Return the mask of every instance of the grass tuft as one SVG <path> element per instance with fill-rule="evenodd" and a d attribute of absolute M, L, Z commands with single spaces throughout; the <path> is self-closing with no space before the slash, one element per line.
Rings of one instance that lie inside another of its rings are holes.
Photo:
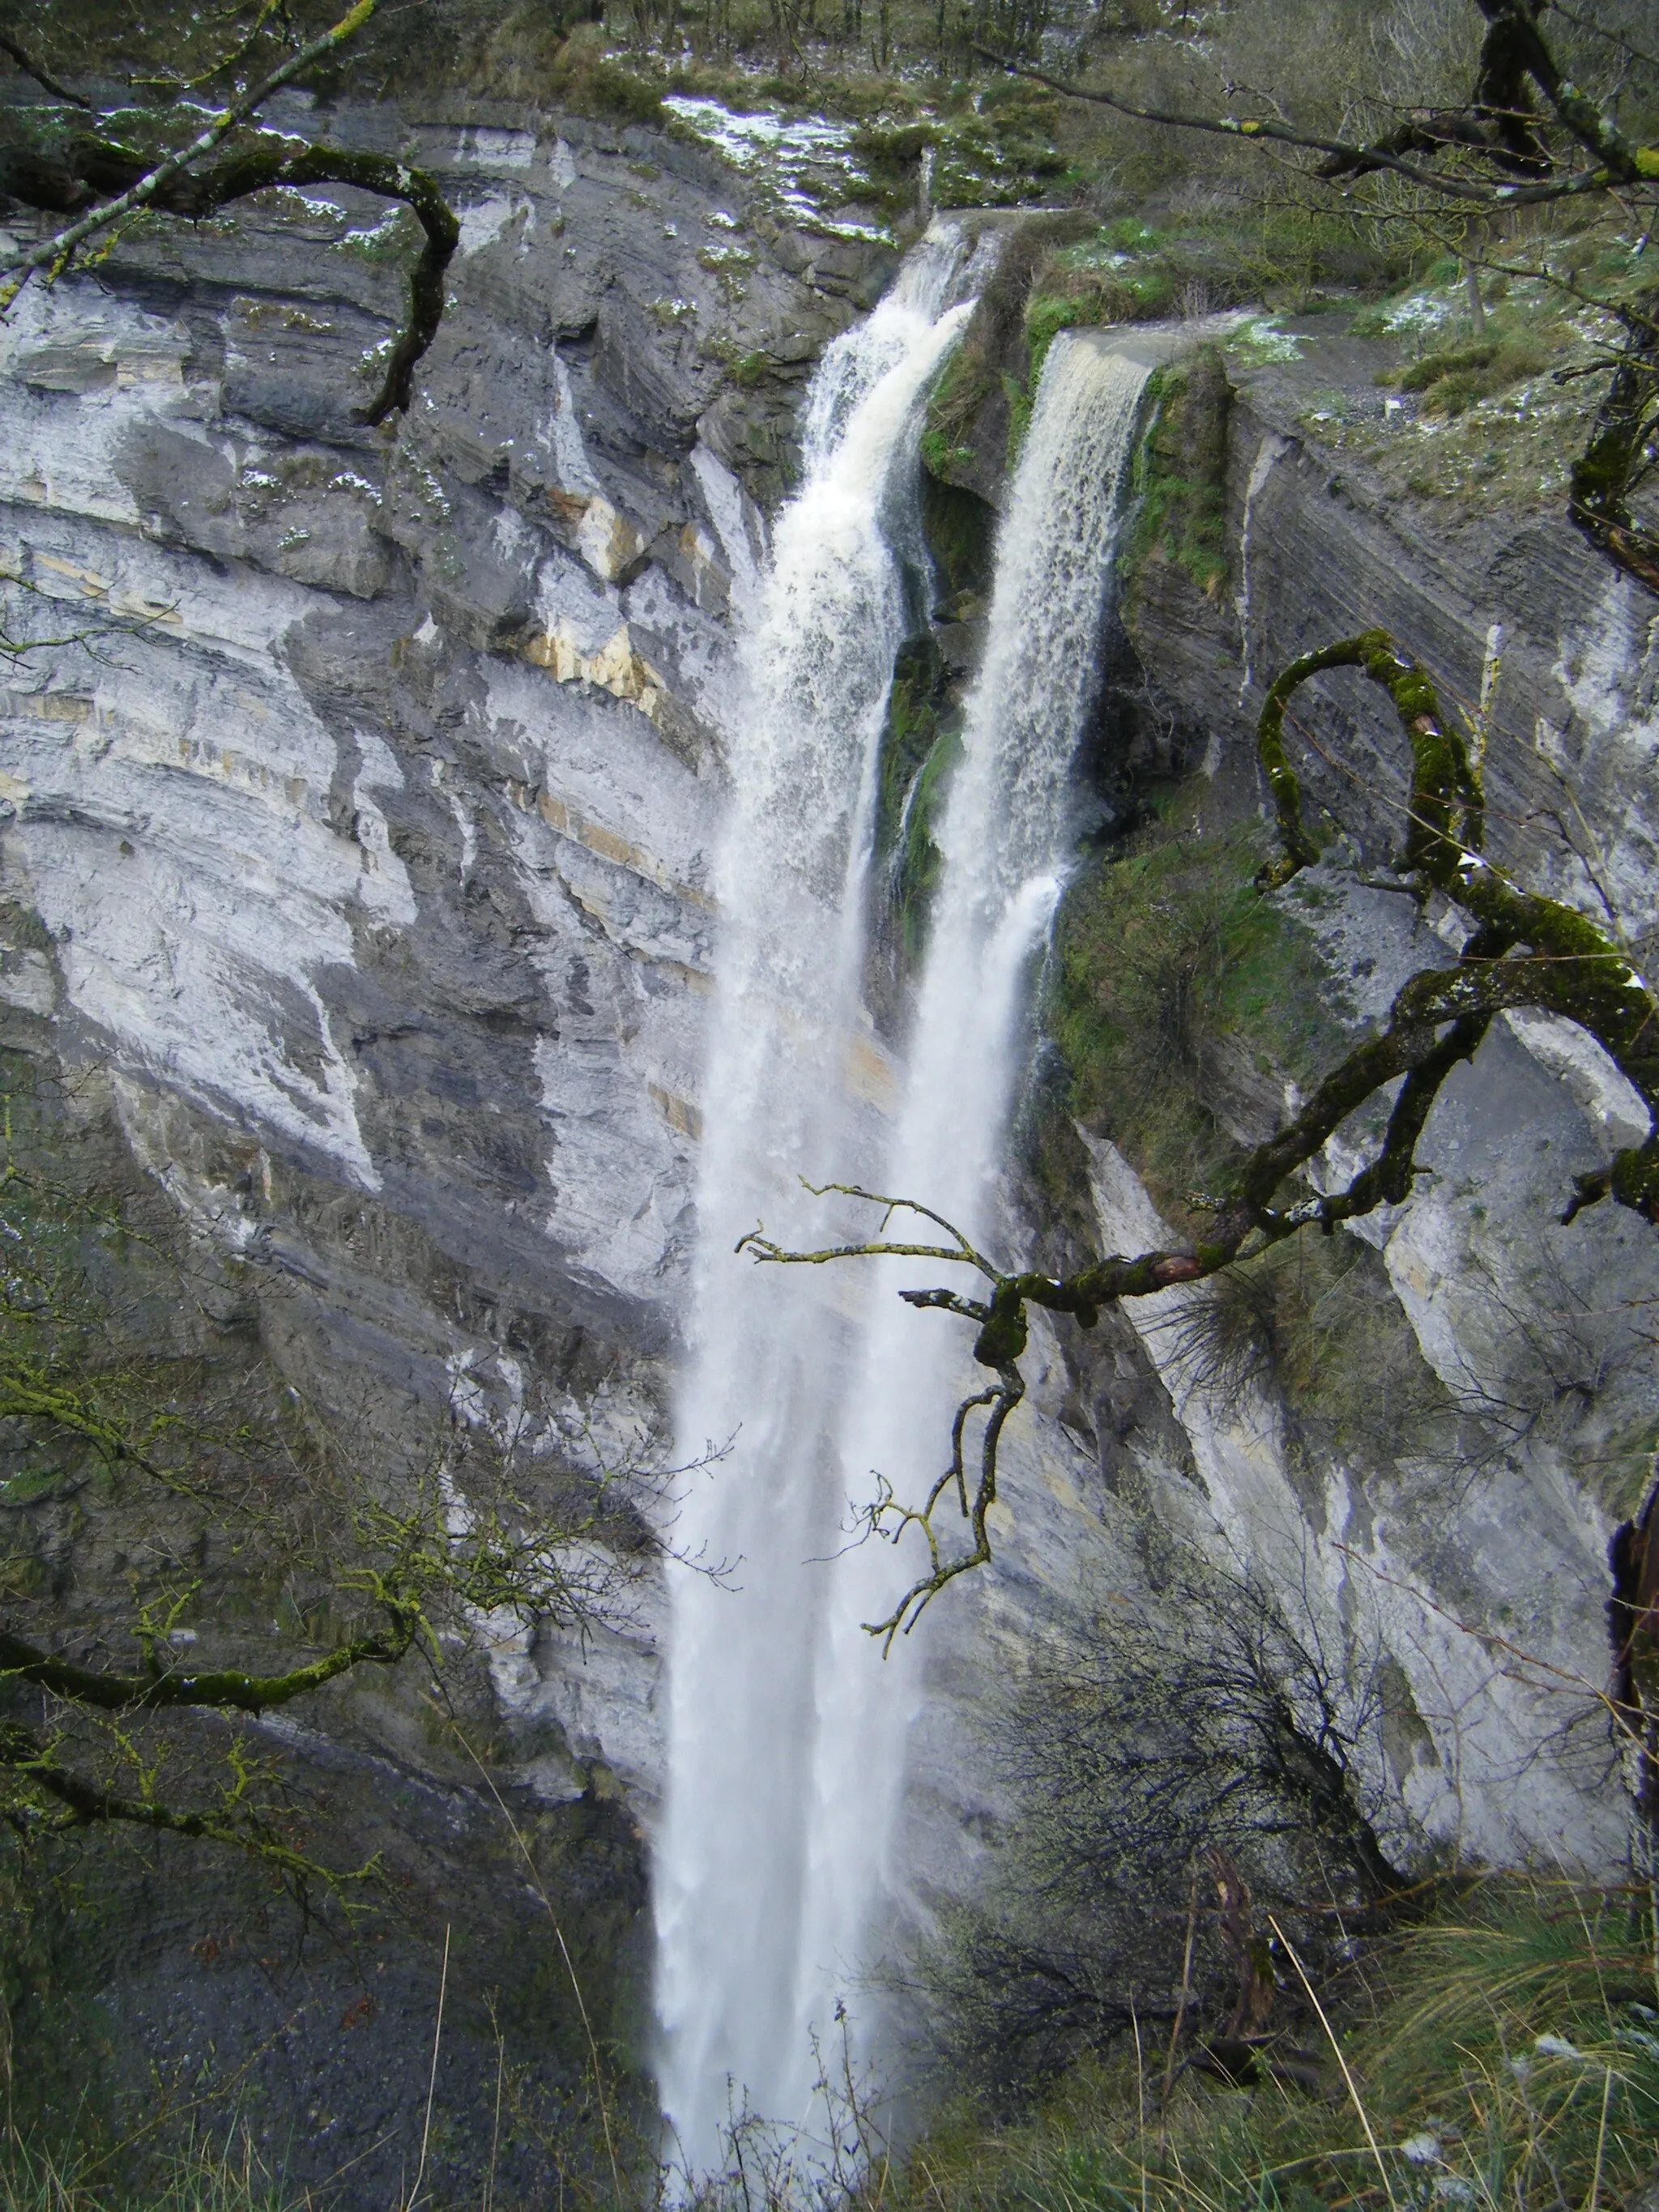
<path fill-rule="evenodd" d="M 1322 1992 L 1310 2034 L 1337 2063 L 1321 2093 L 1273 2083 L 1246 2091 L 1207 2086 L 1192 2071 L 1179 2072 L 1167 2109 L 1131 2047 L 1118 2046 L 1079 2065 L 1046 2108 L 1018 2124 L 997 2130 L 959 2109 L 916 2149 L 891 2212 L 924 2205 L 940 2212 L 1338 2212 L 1338 2208 L 1469 2207 L 1469 2212 L 1612 2212 L 1653 2179 L 1659 2158 L 1659 2010 L 1647 1899 L 1636 1893 L 1493 1877 L 1468 1890 L 1449 1914 L 1393 1940 L 1346 1992 Z M 1279 1977 L 1287 1993 L 1297 1982 L 1288 1957 Z"/>

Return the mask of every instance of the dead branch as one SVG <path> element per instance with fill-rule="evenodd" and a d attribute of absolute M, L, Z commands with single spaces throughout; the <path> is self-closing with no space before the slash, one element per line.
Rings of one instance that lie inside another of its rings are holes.
<path fill-rule="evenodd" d="M 753 1231 L 738 1244 L 760 1262 L 807 1265 L 872 1255 L 925 1257 L 971 1266 L 991 1284 L 988 1299 L 968 1299 L 946 1288 L 901 1291 L 912 1306 L 950 1311 L 976 1322 L 974 1358 L 997 1373 L 997 1384 L 962 1401 L 954 1418 L 951 1462 L 918 1508 L 902 1505 L 887 1483 L 866 1516 L 870 1529 L 896 1542 L 914 1526 L 928 1544 L 929 1565 L 884 1621 L 865 1624 L 887 1650 L 950 1582 L 992 1559 L 988 1515 L 997 1497 L 997 1457 L 1004 1426 L 1025 1395 L 1019 1368 L 1033 1304 L 1093 1328 L 1104 1305 L 1207 1278 L 1314 1224 L 1323 1231 L 1410 1197 L 1428 1115 L 1450 1071 L 1475 1052 L 1497 1012 L 1527 1006 L 1565 1017 L 1594 1037 L 1636 1088 L 1650 1112 L 1650 1133 L 1595 1174 L 1577 1177 L 1563 1220 L 1608 1196 L 1659 1224 L 1659 1000 L 1614 939 L 1576 908 L 1524 890 L 1484 857 L 1485 803 L 1480 772 L 1422 667 L 1402 659 L 1388 633 L 1374 629 L 1298 658 L 1271 684 L 1258 726 L 1258 751 L 1275 804 L 1282 856 L 1257 878 L 1261 891 L 1279 888 L 1319 857 L 1302 817 L 1300 783 L 1285 748 L 1285 707 L 1301 685 L 1324 671 L 1354 667 L 1389 693 L 1410 745 L 1413 769 L 1399 875 L 1422 892 L 1437 889 L 1468 917 L 1472 932 L 1454 966 L 1419 972 L 1400 989 L 1381 1034 L 1360 1044 L 1316 1087 L 1294 1120 L 1248 1155 L 1227 1190 L 1202 1202 L 1214 1216 L 1212 1232 L 1194 1248 L 1101 1256 L 1066 1277 L 1000 1271 L 931 1208 L 842 1184 L 822 1187 L 883 1208 L 881 1228 L 902 1207 L 939 1223 L 953 1245 L 906 1245 L 877 1237 L 809 1251 L 792 1251 Z M 1380 1151 L 1343 1187 L 1281 1197 L 1351 1115 L 1401 1076 Z M 948 1554 L 934 1517 L 948 1493 L 968 1527 L 968 1547 Z M 969 1493 L 963 1437 L 970 1414 L 985 1412 L 975 1487 Z"/>

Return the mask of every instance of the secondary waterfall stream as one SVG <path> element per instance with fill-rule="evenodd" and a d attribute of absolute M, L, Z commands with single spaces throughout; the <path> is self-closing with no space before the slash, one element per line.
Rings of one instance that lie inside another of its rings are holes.
<path fill-rule="evenodd" d="M 860 1001 L 874 787 L 891 670 L 908 624 L 902 573 L 893 548 L 925 392 L 966 318 L 974 270 L 964 236 L 939 223 L 908 258 L 893 293 L 824 356 L 809 397 L 804 489 L 783 514 L 743 643 L 749 705 L 732 742 L 732 801 L 717 877 L 721 921 L 703 1137 L 691 1358 L 678 1418 L 684 1453 L 732 1443 L 722 1462 L 691 1479 L 674 1538 L 666 1800 L 655 1859 L 660 2092 L 688 2170 L 715 2165 L 729 2122 L 750 2110 L 787 2126 L 807 2123 L 816 2075 L 812 2047 L 858 1971 L 872 1910 L 882 1893 L 917 1668 L 887 1666 L 860 1625 L 887 1607 L 908 1556 L 872 1544 L 840 1556 L 848 1500 L 866 1498 L 878 1465 L 902 1487 L 938 1456 L 957 1347 L 938 1323 L 896 1334 L 890 1285 L 829 1273 L 786 1276 L 732 1259 L 733 1243 L 760 1218 L 781 1242 L 818 1244 L 846 1212 L 802 1191 L 799 1176 L 878 1177 L 976 1222 L 990 1190 L 1009 1099 L 1019 977 L 1058 895 L 1067 766 L 1089 702 L 1121 477 L 1144 371 L 1066 337 L 1052 348 L 1003 530 L 988 647 L 941 833 L 946 866 L 916 1018 L 910 1080 L 899 1099 Z"/>

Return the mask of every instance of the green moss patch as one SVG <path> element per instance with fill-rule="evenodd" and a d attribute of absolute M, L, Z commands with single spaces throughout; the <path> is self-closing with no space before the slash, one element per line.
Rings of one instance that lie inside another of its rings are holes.
<path fill-rule="evenodd" d="M 1122 573 L 1127 588 L 1151 558 L 1162 558 L 1181 568 L 1207 598 L 1219 599 L 1228 580 L 1225 479 L 1228 416 L 1232 393 L 1218 348 L 1206 345 L 1188 360 L 1157 369 L 1149 383 L 1150 420 L 1135 455 L 1133 477 L 1134 521 Z"/>
<path fill-rule="evenodd" d="M 972 464 L 975 455 L 973 437 L 978 415 L 997 386 L 994 371 L 979 349 L 971 350 L 965 343 L 951 358 L 932 395 L 920 445 L 921 456 L 926 473 L 942 483 L 951 483 L 954 471 Z"/>
<path fill-rule="evenodd" d="M 1343 1034 L 1327 1009 L 1334 987 L 1310 939 L 1278 902 L 1259 894 L 1251 879 L 1267 850 L 1265 832 L 1255 823 L 1206 836 L 1162 822 L 1072 885 L 1059 918 L 1046 1011 L 1048 1028 L 1070 1072 L 1069 1111 L 1120 1146 L 1163 1205 L 1179 1212 L 1189 1191 L 1217 1182 L 1240 1150 L 1220 1117 L 1218 1073 L 1226 1065 L 1270 1086 L 1307 1079 L 1340 1049 Z"/>
<path fill-rule="evenodd" d="M 879 757 L 875 842 L 878 856 L 892 852 L 912 782 L 933 748 L 941 726 L 941 698 L 945 672 L 938 646 L 929 632 L 906 641 L 896 656 Z"/>
<path fill-rule="evenodd" d="M 959 601 L 966 595 L 977 599 L 989 593 L 994 566 L 995 514 L 977 495 L 945 481 L 930 471 L 923 471 L 921 507 L 924 532 L 935 568 L 942 599 L 947 603 Z"/>
<path fill-rule="evenodd" d="M 1424 394 L 1425 412 L 1433 415 L 1459 416 L 1480 400 L 1494 396 L 1545 370 L 1552 356 L 1537 343 L 1518 337 L 1458 345 L 1427 354 L 1387 379 L 1403 392 Z"/>
<path fill-rule="evenodd" d="M 951 709 L 945 664 L 931 632 L 907 641 L 897 654 L 879 758 L 875 842 L 878 865 L 884 872 L 885 927 L 899 975 L 909 972 L 923 950 L 930 902 L 943 866 L 933 831 L 951 769 L 961 750 L 957 720 Z"/>
<path fill-rule="evenodd" d="M 919 770 L 903 821 L 903 834 L 893 874 L 893 903 L 897 921 L 902 962 L 906 971 L 914 970 L 924 950 L 933 896 L 943 869 L 943 860 L 933 835 L 950 776 L 963 751 L 959 730 L 954 721 L 941 726 Z"/>

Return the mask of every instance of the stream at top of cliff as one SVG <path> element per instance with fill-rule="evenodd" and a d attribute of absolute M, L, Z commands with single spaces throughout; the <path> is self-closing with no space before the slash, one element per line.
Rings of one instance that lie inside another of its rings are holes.
<path fill-rule="evenodd" d="M 890 1850 L 921 1668 L 914 1646 L 889 1665 L 863 1626 L 890 1610 L 911 1571 L 909 1547 L 848 1540 L 881 1468 L 902 1496 L 947 1436 L 962 1346 L 890 1294 L 918 1276 L 886 1261 L 865 1276 L 777 1275 L 732 1251 L 757 1221 L 783 1243 L 817 1246 L 848 1232 L 846 1202 L 812 1195 L 799 1178 L 857 1182 L 927 1200 L 973 1231 L 988 1209 L 1018 1064 L 1021 983 L 1053 911 L 1063 875 L 1068 770 L 1097 681 L 1097 640 L 1146 368 L 1091 338 L 1061 336 L 1050 349 L 1000 533 L 987 644 L 941 827 L 945 862 L 904 1069 L 894 1069 L 861 1002 L 878 769 L 894 658 L 908 627 L 901 546 L 915 539 L 916 442 L 927 395 L 963 326 L 994 248 L 942 222 L 912 251 L 887 299 L 826 353 L 809 394 L 804 488 L 778 519 L 771 558 L 744 623 L 744 706 L 731 738 L 732 796 L 718 869 L 721 921 L 705 1109 L 692 1344 L 678 1415 L 682 1456 L 721 1455 L 691 1476 L 673 1534 L 666 1794 L 655 1857 L 659 2087 L 678 2162 L 693 2176 L 718 2165 L 733 2124 L 759 2115 L 811 2149 L 820 2051 L 849 2007 L 902 1875 Z"/>

